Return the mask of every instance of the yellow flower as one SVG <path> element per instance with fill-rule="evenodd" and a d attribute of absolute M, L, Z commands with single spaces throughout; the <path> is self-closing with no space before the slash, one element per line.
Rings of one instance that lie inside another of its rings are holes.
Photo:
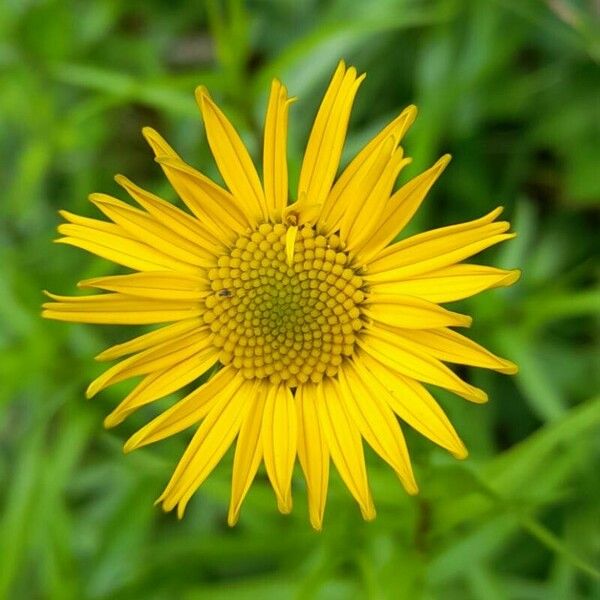
<path fill-rule="evenodd" d="M 487 394 L 460 379 L 443 361 L 514 373 L 518 368 L 450 328 L 469 326 L 471 318 L 438 306 L 517 281 L 519 272 L 460 262 L 490 246 L 513 237 L 498 208 L 478 220 L 433 230 L 392 243 L 414 214 L 450 159 L 448 155 L 394 192 L 397 175 L 408 162 L 399 143 L 416 116 L 416 107 L 409 107 L 377 134 L 336 178 L 353 100 L 364 76 L 339 63 L 315 119 L 300 172 L 296 202 L 289 204 L 286 150 L 289 98 L 283 84 L 273 81 L 265 121 L 262 182 L 240 137 L 203 87 L 196 90 L 211 149 L 228 191 L 185 163 L 157 132 L 146 127 L 143 132 L 169 181 L 189 210 L 185 212 L 118 175 L 116 179 L 140 208 L 100 193 L 89 198 L 110 221 L 97 220 L 65 212 L 58 242 L 73 245 L 132 269 L 134 273 L 84 280 L 78 286 L 108 292 L 89 296 L 51 296 L 42 313 L 46 318 L 85 323 L 126 324 L 172 323 L 101 352 L 97 360 L 120 360 L 89 385 L 90 398 L 108 386 L 137 375 L 143 378 L 105 420 L 106 427 L 116 426 L 137 409 L 182 388 L 212 369 L 212 377 L 133 435 L 124 446 L 127 452 L 201 423 L 159 500 L 166 511 L 177 507 L 179 514 L 237 437 L 228 523 L 235 524 L 244 498 L 263 460 L 281 512 L 290 512 L 292 475 L 297 456 L 306 478 L 311 525 L 322 528 L 331 458 L 367 520 L 375 516 L 363 452 L 362 438 L 393 468 L 409 495 L 418 491 L 398 417 L 460 459 L 468 453 L 447 417 L 423 384 L 442 387 L 472 402 L 486 402 Z"/>

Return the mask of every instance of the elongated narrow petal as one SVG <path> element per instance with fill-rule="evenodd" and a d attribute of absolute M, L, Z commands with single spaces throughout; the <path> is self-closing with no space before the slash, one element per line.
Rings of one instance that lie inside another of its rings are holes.
<path fill-rule="evenodd" d="M 342 208 L 339 204 L 340 199 L 350 183 L 366 162 L 372 161 L 379 151 L 382 144 L 391 136 L 398 146 L 405 133 L 416 118 L 417 110 L 415 106 L 411 105 L 377 134 L 357 155 L 344 170 L 336 182 L 323 205 L 319 221 L 321 225 L 325 223 L 330 223 L 336 220 L 331 218 L 331 211 L 335 208 Z"/>
<path fill-rule="evenodd" d="M 233 441 L 246 417 L 258 387 L 252 382 L 244 382 L 235 395 L 221 398 L 213 404 L 182 457 L 170 481 L 157 502 L 161 502 L 164 510 L 169 511 L 177 506 L 177 514 L 181 518 L 192 495 L 213 470 Z"/>
<path fill-rule="evenodd" d="M 267 397 L 264 410 L 262 434 L 264 458 L 267 472 L 277 497 L 278 507 L 282 513 L 289 513 L 292 507 L 291 486 L 291 481 L 297 448 L 297 415 L 291 390 L 286 386 L 282 385 L 277 387 L 272 387 Z"/>
<path fill-rule="evenodd" d="M 76 296 L 60 296 L 47 293 L 55 302 L 48 302 L 43 304 L 42 317 L 58 320 L 81 323 L 119 324 L 142 324 L 163 323 L 191 318 L 200 315 L 203 307 L 197 302 L 191 301 L 160 301 L 121 294 L 104 294 L 80 297 Z"/>
<path fill-rule="evenodd" d="M 510 361 L 497 356 L 470 339 L 448 328 L 413 331 L 401 330 L 396 332 L 415 345 L 420 352 L 427 352 L 439 359 L 448 362 L 490 369 L 507 374 L 514 374 L 518 372 L 517 366 Z"/>
<path fill-rule="evenodd" d="M 218 219 L 219 213 L 214 214 L 205 207 L 207 203 L 214 208 L 220 204 L 229 210 L 236 210 L 236 201 L 231 194 L 196 170 L 187 165 L 181 158 L 157 132 L 151 128 L 145 127 L 142 133 L 154 152 L 157 161 L 160 165 L 172 186 L 189 209 L 217 240 L 229 241 L 236 233 L 228 227 L 227 223 Z M 243 203 L 238 200 L 237 207 L 245 213 Z M 182 172 L 187 172 L 188 177 L 183 177 Z"/>
<path fill-rule="evenodd" d="M 434 229 L 410 237 L 390 245 L 380 252 L 377 257 L 369 263 L 370 270 L 374 272 L 394 266 L 395 267 L 410 263 L 411 259 L 410 255 L 400 254 L 411 250 L 418 258 L 430 251 L 437 249 L 448 250 L 448 244 L 456 247 L 493 235 L 504 232 L 509 229 L 509 224 L 505 222 L 495 222 L 496 217 L 500 215 L 503 209 L 499 207 L 479 219 Z"/>
<path fill-rule="evenodd" d="M 390 326 L 412 329 L 422 329 L 451 326 L 470 326 L 472 319 L 468 316 L 447 310 L 431 302 L 413 296 L 388 294 L 384 295 L 370 294 L 363 312 L 367 317 Z"/>
<path fill-rule="evenodd" d="M 493 235 L 485 238 L 435 256 L 410 264 L 366 276 L 366 279 L 370 282 L 380 282 L 393 281 L 437 270 L 456 263 L 482 251 L 494 245 L 514 238 L 517 234 L 503 234 Z"/>
<path fill-rule="evenodd" d="M 204 323 L 203 319 L 199 318 L 193 318 L 191 319 L 183 320 L 136 337 L 131 340 L 113 346 L 102 352 L 95 357 L 96 360 L 101 361 L 113 360 L 131 354 L 143 351 L 161 343 L 178 338 L 192 331 L 200 328 Z"/>
<path fill-rule="evenodd" d="M 420 383 L 389 369 L 383 364 L 367 355 L 360 355 L 355 363 L 355 368 L 365 386 L 375 395 L 385 401 L 398 416 L 416 430 L 437 444 L 446 449 L 459 458 L 465 458 L 467 454 L 466 448 L 445 414 L 434 399 Z"/>
<path fill-rule="evenodd" d="M 210 221 L 226 235 L 231 236 L 246 230 L 250 222 L 243 210 L 243 204 L 205 176 L 182 161 L 171 157 L 157 157 L 157 162 L 172 174 L 173 180 L 177 181 L 180 188 L 186 190 L 190 194 L 189 205 L 193 207 L 193 211 L 200 220 L 204 222 Z"/>
<path fill-rule="evenodd" d="M 85 288 L 96 288 L 139 297 L 161 300 L 169 300 L 198 301 L 206 297 L 209 292 L 208 284 L 206 280 L 198 276 L 168 271 L 160 272 L 144 272 L 113 276 L 95 278 L 84 280 L 78 283 L 78 287 Z"/>
<path fill-rule="evenodd" d="M 338 66 L 317 115 L 308 141 L 300 174 L 298 192 L 298 196 L 305 193 L 310 203 L 322 204 L 329 193 L 338 168 L 344 142 L 351 109 L 358 88 L 364 79 L 364 75 L 358 76 L 353 66 L 346 70 L 343 60 Z"/>
<path fill-rule="evenodd" d="M 313 528 L 318 531 L 322 530 L 323 519 L 327 497 L 327 492 L 329 477 L 329 451 L 323 432 L 319 416 L 318 401 L 318 393 L 315 385 L 307 384 L 297 389 L 296 396 L 296 403 L 298 418 L 298 457 L 307 482 L 310 521 Z"/>
<path fill-rule="evenodd" d="M 295 243 L 298 231 L 298 227 L 294 226 L 289 227 L 286 233 L 285 245 L 286 259 L 287 264 L 291 267 L 293 263 L 294 253 L 295 247 Z"/>
<path fill-rule="evenodd" d="M 225 248 L 221 240 L 208 228 L 201 221 L 168 202 L 138 186 L 122 175 L 116 175 L 115 180 L 131 197 L 136 202 L 157 220 L 167 226 L 175 233 L 185 239 L 214 254 L 222 253 Z"/>
<path fill-rule="evenodd" d="M 359 253 L 362 260 L 367 261 L 373 257 L 398 235 L 415 214 L 429 191 L 451 160 L 450 155 L 444 155 L 429 169 L 411 180 L 394 193 L 384 207 L 379 222 L 379 227 L 369 238 L 364 238 L 363 245 Z"/>
<path fill-rule="evenodd" d="M 388 197 L 381 197 L 385 192 L 379 189 L 382 181 L 386 182 L 385 174 L 393 156 L 395 145 L 394 137 L 390 137 L 381 145 L 380 149 L 373 162 L 365 161 L 363 166 L 349 184 L 345 192 L 340 199 L 340 207 L 344 207 L 339 220 L 340 237 L 346 242 L 354 225 L 360 225 L 360 217 L 364 210 L 374 211 L 373 202 L 369 200 L 374 196 L 378 197 L 380 206 L 386 201 Z M 388 194 L 393 182 L 389 182 Z M 330 225 L 338 226 L 337 222 Z"/>
<path fill-rule="evenodd" d="M 454 264 L 410 278 L 371 284 L 373 292 L 382 296 L 389 294 L 403 294 L 419 297 L 430 302 L 440 303 L 451 302 L 467 298 L 491 288 L 509 286 L 515 283 L 520 277 L 520 270 L 504 270 L 486 266 L 466 264 Z"/>
<path fill-rule="evenodd" d="M 372 327 L 369 336 L 358 342 L 359 346 L 367 353 L 390 368 L 405 376 L 427 383 L 445 388 L 468 400 L 479 403 L 487 402 L 487 396 L 483 391 L 464 382 L 453 372 L 437 359 L 425 353 L 417 353 L 413 346 L 409 346 L 402 337 L 380 328 Z"/>
<path fill-rule="evenodd" d="M 263 456 L 263 443 L 262 438 L 264 410 L 267 394 L 266 390 L 261 390 L 252 400 L 253 404 L 248 411 L 248 415 L 241 427 L 237 442 L 233 465 L 231 496 L 228 514 L 228 523 L 231 527 L 237 523 L 241 507 L 247 493 L 253 481 Z"/>
<path fill-rule="evenodd" d="M 320 421 L 331 456 L 342 479 L 360 506 L 363 517 L 367 520 L 372 520 L 375 516 L 375 510 L 368 484 L 365 462 L 360 433 L 350 417 L 344 405 L 344 399 L 340 395 L 337 384 L 333 379 L 326 379 L 321 385 L 317 387 L 318 395 L 316 404 Z"/>
<path fill-rule="evenodd" d="M 153 216 L 105 194 L 92 194 L 89 199 L 108 217 L 136 238 L 144 241 L 153 247 L 159 247 L 161 251 L 179 261 L 201 267 L 210 267 L 214 262 L 214 257 L 212 253 L 180 236 L 167 227 L 158 222 Z"/>
<path fill-rule="evenodd" d="M 515 235 L 505 233 L 509 228 L 508 222 L 491 222 L 499 211 L 494 211 L 485 217 L 476 221 L 432 230 L 423 234 L 419 234 L 393 244 L 380 253 L 376 259 L 369 263 L 369 272 L 368 277 L 374 281 L 385 281 L 413 277 L 454 264 L 506 239 L 511 239 Z"/>
<path fill-rule="evenodd" d="M 195 347 L 192 355 L 167 368 L 156 371 L 146 376 L 104 420 L 105 427 L 110 428 L 119 424 L 137 409 L 166 396 L 180 389 L 198 378 L 216 363 L 219 353 L 214 347 L 200 344 Z"/>
<path fill-rule="evenodd" d="M 416 494 L 418 490 L 414 477 L 406 444 L 400 427 L 392 411 L 387 404 L 368 387 L 355 369 L 351 362 L 340 369 L 339 380 L 340 390 L 349 414 L 358 427 L 362 435 L 373 449 L 394 469 L 409 494 Z"/>
<path fill-rule="evenodd" d="M 159 343 L 153 345 L 125 359 L 108 369 L 91 383 L 86 390 L 86 394 L 89 399 L 106 387 L 137 375 L 144 375 L 156 371 L 166 369 L 191 356 L 200 348 L 205 347 L 209 340 L 211 334 L 207 326 L 202 327 L 182 334 L 178 337 L 171 337 Z"/>
<path fill-rule="evenodd" d="M 417 236 L 394 244 L 385 255 L 370 263 L 370 270 L 374 273 L 393 267 L 395 269 L 420 263 L 457 250 L 467 247 L 471 244 L 480 242 L 504 233 L 509 227 L 508 222 L 497 222 L 471 229 L 457 232 L 440 230 L 435 237 L 430 236 L 426 239 L 421 239 Z"/>
<path fill-rule="evenodd" d="M 180 261 L 144 243 L 132 239 L 128 236 L 124 236 L 119 233 L 110 233 L 106 231 L 99 231 L 85 226 L 73 224 L 63 224 L 58 227 L 59 232 L 65 236 L 56 240 L 56 242 L 77 247 L 103 258 L 126 267 L 140 271 L 150 271 L 171 270 L 181 272 L 196 273 L 198 268 L 193 265 Z"/>
<path fill-rule="evenodd" d="M 251 158 L 241 139 L 228 119 L 212 100 L 205 87 L 201 86 L 196 89 L 196 98 L 203 117 L 208 141 L 220 172 L 229 189 L 239 202 L 247 203 L 248 211 L 254 218 L 256 222 L 268 218 L 268 212 L 261 183 Z"/>
<path fill-rule="evenodd" d="M 95 233 L 100 232 L 104 232 L 127 239 L 136 239 L 135 237 L 118 225 L 114 223 L 77 215 L 65 210 L 60 210 L 59 213 L 67 222 L 67 224 L 71 224 L 81 226 L 77 229 L 80 231 L 84 229 L 93 230 Z M 58 229 L 59 232 L 66 224 L 61 224 Z"/>
<path fill-rule="evenodd" d="M 411 162 L 411 158 L 404 158 L 402 148 L 396 150 L 390 159 L 386 168 L 364 204 L 361 208 L 352 226 L 347 238 L 347 248 L 349 252 L 354 252 L 360 255 L 360 250 L 367 242 L 375 237 L 381 226 L 382 216 L 389 201 L 389 196 L 400 171 Z"/>
<path fill-rule="evenodd" d="M 129 452 L 135 449 L 161 440 L 180 432 L 197 423 L 206 416 L 214 404 L 228 401 L 238 392 L 244 383 L 244 379 L 231 367 L 224 367 L 205 383 L 148 423 L 129 438 L 124 447 L 124 452 Z"/>
<path fill-rule="evenodd" d="M 287 134 L 288 124 L 288 112 L 290 104 L 294 99 L 287 98 L 287 89 L 277 80 L 273 80 L 271 88 L 265 122 L 263 149 L 263 176 L 265 200 L 271 218 L 280 218 L 288 202 Z"/>

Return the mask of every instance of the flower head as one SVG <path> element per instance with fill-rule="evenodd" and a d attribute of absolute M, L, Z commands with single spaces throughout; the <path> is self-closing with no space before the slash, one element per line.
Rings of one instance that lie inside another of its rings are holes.
<path fill-rule="evenodd" d="M 336 178 L 353 100 L 364 77 L 340 62 L 315 118 L 300 172 L 296 202 L 289 201 L 286 149 L 289 98 L 283 84 L 273 81 L 265 120 L 262 181 L 233 126 L 201 86 L 196 93 L 211 150 L 228 189 L 224 189 L 184 162 L 159 134 L 147 127 L 143 132 L 164 172 L 189 211 L 181 210 L 118 175 L 116 179 L 139 207 L 99 193 L 89 198 L 109 221 L 78 216 L 64 211 L 58 242 L 73 245 L 131 269 L 133 273 L 83 280 L 78 286 L 104 291 L 95 295 L 70 297 L 51 295 L 42 315 L 49 318 L 75 322 L 114 324 L 170 324 L 103 351 L 97 360 L 120 360 L 89 385 L 88 397 L 126 378 L 143 377 L 106 419 L 106 427 L 116 426 L 137 409 L 174 392 L 210 372 L 212 376 L 132 436 L 124 446 L 129 452 L 200 423 L 159 501 L 166 511 L 177 507 L 180 517 L 191 497 L 236 439 L 229 520 L 232 525 L 262 461 L 282 512 L 290 512 L 292 474 L 297 456 L 307 481 L 310 521 L 319 530 L 322 525 L 331 459 L 367 519 L 375 517 L 363 452 L 363 438 L 394 470 L 409 494 L 418 492 L 398 418 L 459 458 L 467 456 L 465 446 L 425 385 L 441 387 L 474 402 L 486 402 L 486 394 L 459 378 L 444 362 L 484 367 L 504 373 L 516 373 L 515 364 L 496 356 L 451 328 L 468 326 L 472 319 L 439 306 L 491 288 L 515 283 L 520 273 L 460 262 L 512 236 L 498 209 L 476 220 L 393 241 L 410 220 L 449 161 L 448 155 L 394 192 L 398 172 L 409 162 L 399 143 L 417 114 L 411 105 L 377 134 Z"/>

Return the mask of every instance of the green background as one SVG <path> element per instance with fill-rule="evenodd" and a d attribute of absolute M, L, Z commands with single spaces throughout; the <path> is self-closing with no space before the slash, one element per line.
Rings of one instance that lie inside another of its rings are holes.
<path fill-rule="evenodd" d="M 600 528 L 598 353 L 598 290 L 593 213 L 600 197 L 600 42 L 595 2 L 514 0 L 427 1 L 369 0 L 210 2 L 83 0 L 3 0 L 0 9 L 0 598 L 211 598 L 321 598 L 560 599 L 599 598 Z M 263 474 L 253 486 L 236 529 L 225 526 L 232 455 L 221 464 L 191 502 L 183 522 L 152 507 L 192 432 L 124 457 L 120 444 L 158 409 L 149 408 L 112 432 L 103 430 L 102 417 L 122 398 L 125 387 L 111 388 L 92 401 L 84 400 L 85 385 L 102 370 L 91 358 L 110 343 L 133 336 L 134 329 L 43 322 L 38 315 L 42 288 L 69 295 L 79 279 L 115 271 L 111 265 L 71 248 L 52 245 L 60 208 L 96 217 L 86 197 L 93 190 L 123 196 L 111 178 L 118 171 L 167 198 L 174 199 L 139 132 L 145 124 L 160 130 L 186 159 L 214 177 L 215 170 L 193 98 L 193 87 L 204 83 L 238 127 L 257 158 L 268 86 L 273 75 L 282 78 L 299 101 L 291 108 L 290 163 L 294 182 L 310 124 L 331 72 L 341 56 L 368 74 L 357 99 L 346 146 L 345 161 L 373 132 L 411 102 L 421 111 L 403 146 L 415 160 L 402 179 L 426 167 L 445 151 L 455 158 L 422 209 L 411 231 L 473 219 L 502 204 L 520 237 L 482 256 L 482 263 L 523 268 L 524 277 L 513 289 L 491 291 L 454 307 L 475 315 L 471 336 L 521 365 L 516 378 L 468 369 L 464 376 L 490 393 L 490 404 L 478 406 L 437 394 L 472 453 L 460 463 L 409 431 L 408 439 L 422 493 L 409 499 L 389 469 L 369 453 L 369 473 L 379 517 L 366 524 L 336 475 L 331 482 L 324 532 L 318 535 L 308 525 L 305 488 L 298 469 L 294 477 L 294 514 L 281 517 Z"/>

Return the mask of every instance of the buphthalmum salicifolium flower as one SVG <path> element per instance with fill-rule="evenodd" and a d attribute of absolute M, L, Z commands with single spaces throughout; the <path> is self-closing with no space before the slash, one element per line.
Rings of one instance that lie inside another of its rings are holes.
<path fill-rule="evenodd" d="M 104 221 L 60 211 L 67 222 L 60 225 L 58 242 L 75 246 L 131 269 L 133 273 L 83 280 L 77 285 L 103 291 L 89 296 L 51 296 L 42 313 L 48 318 L 81 323 L 166 325 L 108 349 L 95 358 L 116 363 L 89 385 L 88 397 L 124 379 L 141 376 L 141 380 L 104 421 L 112 428 L 136 410 L 187 386 L 209 372 L 210 377 L 134 434 L 124 445 L 128 452 L 197 425 L 197 429 L 158 502 L 181 515 L 193 494 L 235 442 L 228 523 L 235 524 L 243 501 L 262 462 L 274 490 L 280 512 L 292 510 L 292 477 L 297 457 L 306 481 L 310 520 L 316 530 L 322 527 L 331 461 L 358 504 L 365 520 L 375 516 L 363 451 L 363 439 L 391 466 L 409 495 L 418 492 L 399 419 L 460 459 L 467 456 L 465 446 L 427 387 L 441 387 L 475 403 L 486 402 L 487 394 L 458 377 L 444 362 L 515 373 L 516 365 L 496 356 L 452 328 L 470 326 L 471 318 L 439 306 L 492 288 L 514 284 L 520 272 L 461 262 L 489 247 L 514 237 L 497 209 L 476 220 L 428 231 L 394 243 L 450 160 L 448 155 L 394 191 L 397 175 L 409 161 L 399 144 L 417 114 L 412 105 L 386 126 L 338 173 L 352 104 L 364 76 L 339 63 L 317 113 L 302 162 L 295 202 L 290 200 L 286 153 L 288 110 L 293 100 L 279 81 L 273 81 L 266 111 L 261 177 L 234 127 L 202 86 L 195 91 L 209 144 L 227 190 L 184 162 L 158 133 L 149 127 L 142 131 L 163 171 L 188 210 L 182 210 L 120 176 L 115 177 L 138 207 L 104 194 L 91 194 L 90 200 L 109 220 Z"/>

